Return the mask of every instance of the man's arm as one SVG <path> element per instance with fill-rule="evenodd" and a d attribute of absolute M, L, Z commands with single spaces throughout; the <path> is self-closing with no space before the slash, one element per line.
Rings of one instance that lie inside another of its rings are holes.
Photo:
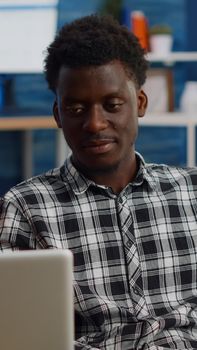
<path fill-rule="evenodd" d="M 38 249 L 43 248 L 38 245 L 35 232 L 33 230 L 33 226 L 30 219 L 25 211 L 18 204 L 4 199 L 0 199 L 0 252 L 11 250 L 19 250 Z M 87 341 L 86 337 L 82 337 L 74 342 L 74 346 L 75 350 L 100 350 L 97 348 L 87 345 Z"/>
<path fill-rule="evenodd" d="M 35 249 L 36 244 L 34 236 L 32 230 L 31 223 L 25 214 L 24 209 L 14 203 L 1 198 L 0 203 L 0 251 L 8 250 L 31 249 Z"/>
<path fill-rule="evenodd" d="M 83 343 L 84 342 L 76 341 L 74 343 L 74 349 L 77 350 L 99 350 L 99 348 L 92 347 Z"/>

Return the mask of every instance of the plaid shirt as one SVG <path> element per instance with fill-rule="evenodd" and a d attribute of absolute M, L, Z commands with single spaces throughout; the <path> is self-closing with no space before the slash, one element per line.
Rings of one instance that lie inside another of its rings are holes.
<path fill-rule="evenodd" d="M 126 350 L 197 349 L 197 200 L 197 169 L 180 169 L 163 165 L 147 164 L 140 158 L 140 168 L 135 180 L 118 195 L 114 194 L 110 188 L 96 185 L 79 174 L 68 159 L 64 166 L 33 178 L 16 186 L 9 191 L 2 200 L 0 222 L 0 245 L 2 250 L 11 249 L 29 249 L 70 248 L 74 255 L 74 275 L 76 335 L 75 349 L 89 349 Z"/>

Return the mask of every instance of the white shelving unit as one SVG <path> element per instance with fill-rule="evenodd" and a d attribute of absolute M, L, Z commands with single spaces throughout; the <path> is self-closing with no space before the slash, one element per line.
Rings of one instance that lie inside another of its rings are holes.
<path fill-rule="evenodd" d="M 143 118 L 139 118 L 139 125 L 146 126 L 158 126 L 181 127 L 185 127 L 187 131 L 187 166 L 196 166 L 196 138 L 197 116 L 197 111 L 196 115 L 192 115 L 186 114 L 179 112 L 169 112 L 167 113 L 148 114 Z M 167 55 L 157 55 L 150 53 L 147 54 L 147 59 L 152 63 L 161 63 L 165 66 L 172 66 L 179 62 L 197 62 L 197 52 L 171 52 Z"/>
<path fill-rule="evenodd" d="M 31 117 L 6 118 L 0 117 L 0 131 L 19 130 L 23 131 L 24 135 L 23 160 L 23 175 L 25 179 L 31 176 L 33 168 L 32 163 L 32 130 L 39 129 L 49 129 L 53 128 L 56 129 L 56 126 L 53 117 L 41 116 L 39 117 Z M 187 131 L 187 166 L 195 166 L 196 152 L 196 136 L 195 129 L 197 126 L 197 115 L 187 115 L 180 112 L 172 113 L 152 114 L 148 114 L 143 118 L 139 118 L 139 125 L 146 126 L 153 126 L 186 127 Z M 147 55 L 147 59 L 152 63 L 159 62 L 167 66 L 176 64 L 176 62 L 197 62 L 197 52 L 173 52 L 166 56 L 162 56 L 154 55 L 150 53 Z M 69 152 L 68 146 L 66 145 L 61 132 L 57 130 L 57 165 L 62 164 L 65 158 L 66 152 Z"/>

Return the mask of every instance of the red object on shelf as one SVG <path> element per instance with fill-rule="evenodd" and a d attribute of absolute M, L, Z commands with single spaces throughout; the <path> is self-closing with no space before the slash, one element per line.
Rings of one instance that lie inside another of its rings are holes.
<path fill-rule="evenodd" d="M 131 29 L 133 33 L 134 33 L 139 40 L 140 44 L 141 44 L 142 48 L 148 51 L 149 47 L 148 32 L 148 23 L 147 19 L 142 11 L 134 11 L 132 12 L 131 13 Z"/>

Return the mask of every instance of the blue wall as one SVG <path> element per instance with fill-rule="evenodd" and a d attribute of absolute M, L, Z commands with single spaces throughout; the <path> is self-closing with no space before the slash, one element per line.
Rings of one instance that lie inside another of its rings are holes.
<path fill-rule="evenodd" d="M 186 7 L 187 17 L 186 21 L 187 35 L 187 47 L 188 51 L 197 51 L 197 47 L 196 28 L 197 20 L 196 16 L 197 12 L 197 1 L 195 0 L 186 0 Z M 189 63 L 191 64 L 187 64 L 187 74 L 188 80 L 197 80 L 197 71 L 195 63 Z"/>
<path fill-rule="evenodd" d="M 128 18 L 125 14 L 136 9 L 144 11 L 148 18 L 151 26 L 157 23 L 168 23 L 173 28 L 174 38 L 174 49 L 179 51 L 187 49 L 197 50 L 197 41 L 195 37 L 196 20 L 195 16 L 197 8 L 197 4 L 196 0 L 125 0 L 124 3 L 124 21 L 128 23 Z M 184 128 L 153 128 L 141 127 L 137 144 L 138 150 L 142 152 L 146 160 L 153 162 L 162 162 L 171 164 L 182 165 L 186 165 L 186 133 Z M 52 93 L 48 91 L 46 83 L 42 75 L 20 75 L 18 76 L 13 76 L 12 93 L 13 98 L 8 109 L 8 107 L 1 113 L 24 115 L 30 115 L 51 114 L 53 98 Z M 9 187 L 22 180 L 21 169 L 21 158 L 22 136 L 21 132 L 2 132 L 0 139 L 0 194 L 4 193 Z M 34 175 L 55 166 L 55 131 L 37 131 L 33 133 L 34 141 Z M 99 0 L 74 0 L 70 1 L 60 0 L 59 7 L 58 29 L 64 22 L 69 22 L 74 19 L 101 10 L 104 1 Z M 183 64 L 177 64 L 174 70 L 174 76 L 176 89 L 175 94 L 175 103 L 177 109 L 179 106 L 179 101 L 185 80 L 197 75 L 197 71 L 193 65 L 188 66 Z"/>

